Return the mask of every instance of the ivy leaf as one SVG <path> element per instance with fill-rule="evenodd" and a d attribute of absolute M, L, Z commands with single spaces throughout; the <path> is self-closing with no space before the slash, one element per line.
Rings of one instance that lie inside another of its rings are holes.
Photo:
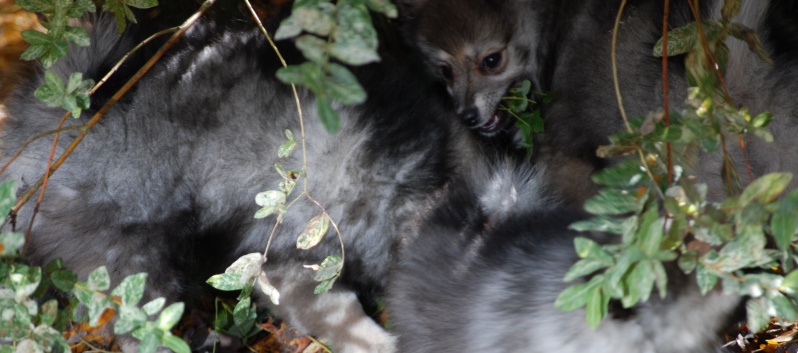
<path fill-rule="evenodd" d="M 75 118 L 79 117 L 83 109 L 88 109 L 90 106 L 89 92 L 94 83 L 92 80 L 83 80 L 81 73 L 77 72 L 70 75 L 67 85 L 52 71 L 45 71 L 45 83 L 36 90 L 34 94 L 37 98 L 45 102 L 48 106 L 55 107 L 60 107 L 70 111 Z"/>
<path fill-rule="evenodd" d="M 136 305 L 141 299 L 143 295 L 146 283 L 147 273 L 139 273 L 134 275 L 131 275 L 123 279 L 120 283 L 111 293 L 112 295 L 120 297 L 123 304 Z"/>
<path fill-rule="evenodd" d="M 96 291 L 104 291 L 110 289 L 110 277 L 107 270 L 105 266 L 101 266 L 89 274 L 88 279 L 87 285 L 89 289 Z"/>
<path fill-rule="evenodd" d="M 586 305 L 588 298 L 588 296 L 592 289 L 598 287 L 603 279 L 603 276 L 599 275 L 600 276 L 595 276 L 588 282 L 570 286 L 559 294 L 555 302 L 555 307 L 564 311 L 572 311 L 580 308 Z"/>
<path fill-rule="evenodd" d="M 328 61 L 326 53 L 328 42 L 318 37 L 311 35 L 303 35 L 296 39 L 295 45 L 302 53 L 304 57 L 313 62 L 322 65 Z"/>
<path fill-rule="evenodd" d="M 176 353 L 190 353 L 191 350 L 187 343 L 181 338 L 170 333 L 171 332 L 166 332 L 161 340 L 164 346 L 169 349 Z"/>
<path fill-rule="evenodd" d="M 297 142 L 294 137 L 293 133 L 288 129 L 286 129 L 285 132 L 287 139 L 278 149 L 278 158 L 286 158 L 292 154 L 297 147 Z M 281 173 L 286 180 L 286 176 Z"/>
<path fill-rule="evenodd" d="M 27 30 L 20 33 L 24 40 L 30 44 L 29 48 L 19 57 L 24 60 L 33 60 L 40 59 L 42 64 L 45 68 L 49 68 L 59 59 L 64 57 L 68 50 L 68 44 L 62 39 L 54 37 L 48 33 L 44 33 L 32 30 Z"/>
<path fill-rule="evenodd" d="M 338 113 L 333 109 L 329 100 L 326 96 L 317 96 L 316 103 L 317 113 L 322 123 L 326 130 L 330 133 L 334 133 L 338 130 L 340 122 L 340 118 Z"/>
<path fill-rule="evenodd" d="M 183 313 L 184 309 L 184 303 L 173 303 L 162 311 L 155 323 L 156 327 L 165 332 L 171 329 L 180 319 Z"/>
<path fill-rule="evenodd" d="M 383 13 L 385 15 L 390 18 L 396 18 L 398 15 L 397 7 L 389 0 L 366 0 L 366 4 L 371 10 L 379 13 Z"/>
<path fill-rule="evenodd" d="M 5 256 L 12 255 L 23 246 L 25 241 L 25 237 L 24 233 L 16 232 L 5 232 L 0 234 L 0 255 Z"/>
<path fill-rule="evenodd" d="M 365 102 L 367 96 L 365 91 L 358 82 L 356 77 L 344 66 L 336 64 L 330 64 L 328 67 L 328 74 L 326 82 L 327 91 L 332 99 L 346 105 L 357 104 Z"/>
<path fill-rule="evenodd" d="M 350 3 L 344 2 L 338 4 L 337 17 L 337 26 L 333 38 L 333 42 L 330 48 L 330 54 L 345 63 L 352 65 L 361 65 L 373 62 L 380 61 L 379 56 L 376 51 L 377 47 L 377 32 L 371 24 L 371 18 L 366 7 L 362 5 L 356 6 Z"/>
<path fill-rule="evenodd" d="M 333 255 L 331 255 L 324 260 L 319 267 L 314 278 L 317 281 L 321 282 L 314 290 L 314 294 L 320 294 L 328 291 L 331 289 L 334 282 L 340 275 L 343 265 L 343 261 L 341 257 Z"/>
<path fill-rule="evenodd" d="M 586 318 L 588 325 L 591 329 L 595 329 L 599 324 L 603 318 L 607 315 L 609 298 L 604 292 L 602 286 L 594 286 L 588 290 L 587 294 L 586 309 Z"/>
<path fill-rule="evenodd" d="M 635 195 L 627 191 L 623 190 L 605 188 L 600 190 L 598 194 L 587 200 L 584 206 L 586 211 L 596 215 L 618 215 L 632 212 L 636 213 L 640 210 L 641 205 Z"/>
<path fill-rule="evenodd" d="M 319 244 L 328 230 L 329 224 L 329 220 L 325 214 L 315 216 L 309 221 L 304 230 L 297 239 L 297 249 L 307 250 Z"/>
<path fill-rule="evenodd" d="M 135 16 L 130 8 L 131 7 L 142 9 L 151 8 L 158 5 L 157 0 L 106 0 L 103 5 L 102 10 L 113 14 L 116 20 L 119 33 L 123 33 L 126 28 L 127 20 L 133 23 L 137 23 Z"/>
<path fill-rule="evenodd" d="M 774 240 L 778 249 L 782 251 L 787 251 L 795 235 L 798 234 L 798 223 L 795 216 L 798 212 L 798 189 L 790 193 L 780 200 L 778 207 L 774 213 L 771 220 L 771 229 Z"/>
<path fill-rule="evenodd" d="M 786 188 L 789 184 L 792 178 L 792 173 L 770 173 L 759 178 L 750 183 L 743 191 L 739 198 L 738 204 L 741 208 L 753 201 L 756 201 L 762 204 L 768 203 L 778 197 Z"/>
<path fill-rule="evenodd" d="M 765 328 L 769 320 L 769 316 L 767 313 L 767 306 L 765 303 L 765 298 L 762 297 L 754 299 L 749 299 L 746 305 L 747 319 L 747 323 L 751 332 L 758 332 Z"/>
<path fill-rule="evenodd" d="M 165 298 L 161 297 L 154 299 L 142 306 L 142 310 L 148 315 L 153 315 L 162 309 L 165 304 Z"/>
<path fill-rule="evenodd" d="M 264 218 L 274 213 L 281 214 L 282 210 L 287 198 L 284 192 L 273 190 L 262 192 L 256 195 L 255 202 L 262 208 L 255 213 L 254 218 L 259 219 Z"/>

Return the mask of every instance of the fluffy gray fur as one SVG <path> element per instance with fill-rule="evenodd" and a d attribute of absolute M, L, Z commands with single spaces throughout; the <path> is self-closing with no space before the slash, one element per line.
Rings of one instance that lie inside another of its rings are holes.
<path fill-rule="evenodd" d="M 629 309 L 611 306 L 610 315 L 593 331 L 586 325 L 584 310 L 565 312 L 554 308 L 555 298 L 570 284 L 563 281 L 564 274 L 578 259 L 573 246 L 573 238 L 579 234 L 605 243 L 609 238 L 600 234 L 578 233 L 568 229 L 568 225 L 581 217 L 562 208 L 546 195 L 542 174 L 528 166 L 514 167 L 510 164 L 502 164 L 497 167 L 485 167 L 453 185 L 420 224 L 417 236 L 403 249 L 389 289 L 388 305 L 391 315 L 391 326 L 399 340 L 399 351 L 419 353 L 471 352 L 510 353 L 576 352 L 615 353 L 674 353 L 719 351 L 720 345 L 715 337 L 741 298 L 713 292 L 704 297 L 700 295 L 694 279 L 685 277 L 677 270 L 670 274 L 669 288 L 665 299 L 654 293 L 649 301 Z"/>
<path fill-rule="evenodd" d="M 279 64 L 260 32 L 218 29 L 212 22 L 201 22 L 100 121 L 51 179 L 33 226 L 28 256 L 37 264 L 59 257 L 83 279 L 95 268 L 106 265 L 115 283 L 131 273 L 149 272 L 146 300 L 162 296 L 171 301 L 196 299 L 210 275 L 220 273 L 240 255 L 263 251 L 275 218 L 255 220 L 255 194 L 276 188 L 281 180 L 274 167 L 286 128 L 299 137 L 300 128 L 290 87 L 273 78 Z M 341 115 L 341 130 L 333 136 L 322 129 L 315 113 L 313 95 L 300 89 L 307 138 L 308 190 L 338 224 L 347 250 L 343 276 L 328 294 L 314 295 L 314 272 L 301 265 L 319 263 L 327 256 L 341 254 L 337 237 L 331 233 L 320 245 L 309 251 L 296 250 L 295 241 L 307 222 L 322 210 L 305 199 L 292 206 L 277 229 L 264 270 L 281 293 L 281 304 L 271 309 L 295 327 L 331 342 L 338 353 L 394 352 L 394 339 L 366 315 L 356 297 L 356 290 L 382 288 L 400 235 L 405 232 L 420 203 L 443 185 L 452 167 L 448 110 L 424 82 L 414 81 L 399 61 L 389 64 L 374 65 L 358 71 L 359 79 L 369 91 L 369 100 L 361 106 L 336 108 Z M 10 115 L 4 126 L 2 149 L 3 162 L 33 136 L 55 128 L 63 110 L 47 107 L 33 97 L 33 89 L 43 82 L 40 74 L 20 84 L 6 103 Z M 72 71 L 96 79 L 135 43 L 128 37 L 116 37 L 113 20 L 105 17 L 93 25 L 91 47 L 75 48 L 52 69 L 63 78 Z M 31 143 L 1 179 L 16 181 L 18 196 L 44 173 L 53 140 L 46 138 Z M 29 202 L 17 215 L 16 230 L 27 231 L 35 202 Z M 103 102 L 95 96 L 95 105 L 78 119 L 69 119 L 67 126 L 83 125 Z M 302 168 L 301 151 L 279 162 L 287 168 Z M 78 130 L 63 131 L 56 151 L 61 154 Z M 135 351 L 135 344 L 127 344 L 126 351 Z"/>
<path fill-rule="evenodd" d="M 410 41 L 417 43 L 432 65 L 438 65 L 437 51 L 453 55 L 469 48 L 504 47 L 509 52 L 507 70 L 513 74 L 470 75 L 467 80 L 454 80 L 450 86 L 468 85 L 470 92 L 482 92 L 465 96 L 453 95 L 457 108 L 478 106 L 485 120 L 496 108 L 497 100 L 479 100 L 480 96 L 502 95 L 507 87 L 518 80 L 517 67 L 524 67 L 523 77 L 531 79 L 538 90 L 554 93 L 554 101 L 541 107 L 546 126 L 538 145 L 542 159 L 581 160 L 594 167 L 550 171 L 560 179 L 573 179 L 566 188 L 584 188 L 591 171 L 608 163 L 595 156 L 596 147 L 608 143 L 607 136 L 622 130 L 623 125 L 612 83 L 611 54 L 612 30 L 621 0 L 589 0 L 554 1 L 538 0 L 512 0 L 504 2 L 485 0 L 400 0 Z M 769 111 L 776 115 L 771 127 L 775 139 L 771 145 L 752 136 L 746 136 L 748 159 L 755 175 L 776 171 L 798 172 L 798 144 L 794 143 L 798 105 L 793 93 L 798 89 L 798 32 L 794 25 L 798 12 L 792 0 L 743 0 L 740 15 L 733 20 L 755 29 L 775 63 L 771 65 L 765 64 L 740 41 L 732 38 L 727 40 L 730 50 L 725 82 L 734 103 L 749 107 L 752 114 Z M 663 2 L 659 0 L 629 0 L 620 23 L 617 47 L 618 76 L 625 109 L 630 118 L 637 118 L 663 105 L 661 60 L 651 54 L 654 44 L 662 35 Z M 673 57 L 668 63 L 671 107 L 679 107 L 686 98 L 687 88 L 682 57 Z M 693 172 L 711 184 L 710 195 L 714 198 L 723 197 L 725 188 L 721 187 L 721 158 L 702 158 Z M 686 0 L 670 1 L 669 25 L 672 30 L 694 20 Z M 723 0 L 700 1 L 702 18 L 719 18 Z M 728 138 L 728 147 L 745 181 L 742 153 L 735 138 Z M 501 31 L 484 29 L 491 24 L 504 26 Z M 509 36 L 505 26 L 514 26 Z M 460 65 L 474 65 L 466 61 Z"/>

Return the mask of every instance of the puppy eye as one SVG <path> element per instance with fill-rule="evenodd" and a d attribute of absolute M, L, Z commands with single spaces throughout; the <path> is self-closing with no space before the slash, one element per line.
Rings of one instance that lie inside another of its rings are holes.
<path fill-rule="evenodd" d="M 452 69 L 449 65 L 441 65 L 440 67 L 440 71 L 445 80 L 450 81 L 452 81 L 453 78 L 453 74 Z"/>
<path fill-rule="evenodd" d="M 500 67 L 502 63 L 502 52 L 498 52 L 489 55 L 483 58 L 480 68 L 484 71 L 492 71 Z"/>

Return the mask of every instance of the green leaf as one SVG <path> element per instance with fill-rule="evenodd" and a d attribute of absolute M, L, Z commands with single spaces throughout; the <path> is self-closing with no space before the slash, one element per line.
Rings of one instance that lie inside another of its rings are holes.
<path fill-rule="evenodd" d="M 324 92 L 323 76 L 323 69 L 319 64 L 309 61 L 308 61 L 298 65 L 292 65 L 278 69 L 276 77 L 284 83 L 301 85 L 306 87 L 318 95 L 319 94 Z"/>
<path fill-rule="evenodd" d="M 593 259 L 588 258 L 577 261 L 574 265 L 573 264 L 566 274 L 563 280 L 566 282 L 569 282 L 578 278 L 589 275 L 603 268 L 609 267 L 608 265 L 600 261 Z"/>
<path fill-rule="evenodd" d="M 708 268 L 701 264 L 699 264 L 696 269 L 697 281 L 702 295 L 705 295 L 716 286 L 718 278 L 715 274 L 711 272 Z"/>
<path fill-rule="evenodd" d="M 139 353 L 155 353 L 160 344 L 162 334 L 156 329 L 150 329 L 145 331 L 141 331 L 138 338 L 140 339 L 139 347 Z"/>
<path fill-rule="evenodd" d="M 25 237 L 24 233 L 9 232 L 0 233 L 0 256 L 6 256 L 14 254 L 23 246 L 25 241 Z"/>
<path fill-rule="evenodd" d="M 88 46 L 90 43 L 90 39 L 88 33 L 84 29 L 77 27 L 68 27 L 64 33 L 64 39 L 75 44 L 79 46 Z"/>
<path fill-rule="evenodd" d="M 68 44 L 63 40 L 45 33 L 31 30 L 20 32 L 24 40 L 30 44 L 30 47 L 19 57 L 24 60 L 33 60 L 40 59 L 44 68 L 49 68 L 59 59 L 63 58 L 68 51 Z"/>
<path fill-rule="evenodd" d="M 154 299 L 142 306 L 142 310 L 149 316 L 149 315 L 153 315 L 161 310 L 165 304 L 165 298 L 161 297 Z"/>
<path fill-rule="evenodd" d="M 317 113 L 319 118 L 326 130 L 330 133 L 334 133 L 338 130 L 340 122 L 340 118 L 338 114 L 332 107 L 329 101 L 326 96 L 317 96 L 316 103 Z"/>
<path fill-rule="evenodd" d="M 573 285 L 566 288 L 563 292 L 559 294 L 555 302 L 555 307 L 564 311 L 572 311 L 585 306 L 588 299 L 588 296 L 592 289 L 600 285 L 604 277 L 600 276 L 594 276 L 589 282 Z"/>
<path fill-rule="evenodd" d="M 377 51 L 377 35 L 376 31 L 372 25 L 370 16 L 365 6 L 355 6 L 351 3 L 342 2 L 338 4 L 337 19 L 337 27 L 334 33 L 334 40 L 330 48 L 331 55 L 336 58 L 347 64 L 354 65 L 360 65 L 380 61 Z"/>
<path fill-rule="evenodd" d="M 668 30 L 668 44 L 667 49 L 669 57 L 670 56 L 685 54 L 693 50 L 697 47 L 698 32 L 697 25 L 694 21 L 684 26 L 674 29 Z M 652 54 L 656 57 L 662 57 L 663 53 L 663 40 L 661 37 L 655 44 Z"/>
<path fill-rule="evenodd" d="M 126 305 L 124 304 L 120 306 L 118 318 L 114 323 L 114 334 L 120 335 L 130 332 L 144 325 L 147 321 L 147 313 L 134 305 Z"/>
<path fill-rule="evenodd" d="M 95 327 L 105 323 L 100 320 L 106 319 L 104 317 L 106 309 L 110 309 L 114 307 L 112 300 L 107 296 L 99 292 L 92 292 L 89 302 L 83 303 L 88 307 L 89 323 L 90 325 Z"/>
<path fill-rule="evenodd" d="M 376 12 L 385 14 L 388 18 L 396 18 L 398 15 L 397 7 L 389 0 L 365 0 L 366 4 L 371 10 Z"/>
<path fill-rule="evenodd" d="M 320 2 L 298 7 L 295 6 L 291 14 L 287 19 L 283 20 L 275 35 L 275 40 L 287 39 L 298 35 L 303 30 L 321 36 L 329 36 L 335 26 L 334 12 L 335 14 L 336 6 L 328 2 Z"/>
<path fill-rule="evenodd" d="M 599 324 L 603 318 L 607 315 L 609 298 L 604 294 L 601 285 L 590 288 L 587 294 L 586 309 L 586 320 L 590 329 L 595 329 Z"/>
<path fill-rule="evenodd" d="M 755 31 L 739 23 L 730 23 L 728 27 L 730 35 L 745 42 L 751 51 L 757 55 L 762 61 L 768 64 L 773 64 L 773 60 L 770 58 L 768 53 L 765 49 Z"/>
<path fill-rule="evenodd" d="M 666 271 L 664 266 L 662 262 L 654 260 L 653 262 L 653 266 L 655 278 L 655 282 L 657 286 L 659 293 L 660 298 L 665 298 L 667 293 L 667 287 L 668 279 Z"/>
<path fill-rule="evenodd" d="M 784 278 L 781 284 L 780 289 L 790 294 L 794 294 L 798 293 L 798 270 L 794 270 L 788 274 Z"/>
<path fill-rule="evenodd" d="M 156 327 L 165 332 L 169 331 L 173 327 L 178 323 L 183 313 L 184 309 L 184 303 L 174 303 L 165 308 L 161 313 L 155 323 Z"/>
<path fill-rule="evenodd" d="M 294 138 L 293 134 L 290 130 L 286 129 L 285 132 L 287 139 L 278 149 L 278 158 L 286 158 L 290 156 L 297 147 L 297 142 Z M 284 175 L 282 176 L 285 178 L 287 177 Z"/>
<path fill-rule="evenodd" d="M 664 222 L 659 216 L 659 211 L 657 206 L 649 203 L 649 207 L 642 217 L 642 221 L 637 234 L 637 238 L 640 243 L 641 250 L 648 256 L 652 257 L 659 252 L 664 230 L 663 226 Z"/>
<path fill-rule="evenodd" d="M 638 185 L 646 177 L 643 168 L 639 165 L 639 161 L 632 159 L 625 159 L 618 164 L 601 170 L 593 174 L 592 179 L 595 183 L 602 185 L 616 187 L 633 187 Z"/>
<path fill-rule="evenodd" d="M 255 202 L 262 207 L 253 217 L 257 219 L 264 218 L 274 213 L 281 214 L 281 210 L 285 203 L 287 198 L 284 192 L 274 190 L 270 190 L 268 191 L 262 192 L 256 195 Z"/>
<path fill-rule="evenodd" d="M 61 107 L 71 112 L 74 117 L 79 117 L 83 109 L 90 108 L 89 91 L 94 84 L 92 80 L 82 80 L 82 73 L 73 73 L 69 78 L 67 86 L 55 73 L 46 70 L 45 75 L 45 83 L 34 92 L 34 95 L 51 107 Z"/>
<path fill-rule="evenodd" d="M 641 207 L 640 203 L 634 195 L 624 190 L 612 189 L 604 188 L 596 195 L 587 200 L 584 207 L 586 211 L 596 215 L 620 215 L 632 212 L 638 212 Z"/>
<path fill-rule="evenodd" d="M 765 303 L 765 298 L 760 297 L 755 299 L 749 299 L 746 304 L 747 320 L 748 325 L 751 332 L 758 332 L 765 328 L 769 320 L 769 316 L 767 313 L 767 306 Z"/>
<path fill-rule="evenodd" d="M 158 1 L 156 0 L 126 0 L 127 5 L 133 7 L 141 9 L 146 9 L 154 7 L 158 5 Z"/>
<path fill-rule="evenodd" d="M 209 278 L 206 282 L 216 289 L 227 291 L 238 290 L 242 289 L 246 283 L 245 281 L 242 281 L 242 275 L 234 273 L 224 273 L 215 275 Z"/>
<path fill-rule="evenodd" d="M 796 222 L 796 215 L 798 215 L 798 189 L 791 192 L 780 200 L 778 207 L 773 215 L 770 223 L 773 237 L 778 249 L 782 251 L 787 251 L 793 239 L 798 232 L 798 222 Z"/>
<path fill-rule="evenodd" d="M 294 16 L 290 16 L 281 22 L 279 27 L 275 33 L 274 40 L 281 40 L 290 38 L 294 37 L 298 35 L 302 32 L 302 28 L 298 19 Z"/>
<path fill-rule="evenodd" d="M 83 16 L 87 12 L 95 13 L 96 9 L 94 2 L 91 0 L 75 0 L 67 10 L 66 16 L 70 18 L 78 18 Z"/>
<path fill-rule="evenodd" d="M 169 349 L 176 353 L 191 353 L 191 349 L 188 345 L 183 339 L 168 332 L 165 332 L 161 340 L 164 346 Z"/>
<path fill-rule="evenodd" d="M 110 277 L 107 270 L 105 266 L 101 266 L 89 274 L 87 284 L 89 289 L 96 291 L 104 291 L 110 289 Z"/>
<path fill-rule="evenodd" d="M 112 294 L 121 298 L 123 304 L 136 305 L 141 299 L 143 295 L 147 277 L 147 273 L 139 273 L 134 275 L 131 275 L 123 279 L 119 285 L 112 291 Z"/>
<path fill-rule="evenodd" d="M 759 178 L 750 183 L 743 191 L 739 198 L 738 204 L 741 208 L 751 202 L 756 201 L 762 204 L 768 203 L 778 197 L 786 188 L 789 184 L 792 178 L 792 173 L 770 173 Z"/>
<path fill-rule="evenodd" d="M 335 255 L 331 255 L 326 258 L 321 264 L 319 269 L 316 274 L 314 278 L 316 281 L 320 281 L 328 279 L 336 278 L 340 273 L 343 266 L 343 261 L 341 257 Z"/>
<path fill-rule="evenodd" d="M 116 19 L 118 31 L 121 33 L 126 29 L 126 19 L 133 23 L 137 23 L 135 16 L 129 7 L 134 7 L 144 9 L 153 7 L 157 5 L 157 1 L 153 0 L 105 0 L 102 9 L 107 12 L 112 13 Z"/>
<path fill-rule="evenodd" d="M 319 244 L 328 230 L 329 225 L 329 221 L 325 214 L 315 216 L 309 221 L 304 230 L 297 239 L 297 248 L 299 249 L 306 250 L 314 247 Z"/>
<path fill-rule="evenodd" d="M 12 181 L 8 181 L 0 183 L 0 216 L 4 216 L 7 215 L 15 203 L 16 182 Z"/>
<path fill-rule="evenodd" d="M 16 0 L 16 4 L 23 8 L 32 12 L 40 12 L 46 14 L 53 14 L 55 7 L 55 2 L 51 0 Z"/>
<path fill-rule="evenodd" d="M 689 274 L 695 269 L 698 264 L 698 259 L 699 257 L 697 251 L 687 251 L 679 257 L 678 264 L 679 267 L 684 273 Z"/>
<path fill-rule="evenodd" d="M 730 20 L 738 15 L 740 11 L 741 5 L 741 0 L 725 0 L 721 12 L 723 20 Z"/>
<path fill-rule="evenodd" d="M 328 42 L 318 37 L 311 35 L 303 35 L 296 39 L 295 45 L 302 53 L 305 58 L 313 62 L 323 65 L 327 63 L 328 59 L 326 51 Z"/>
<path fill-rule="evenodd" d="M 585 258 L 595 259 L 605 265 L 610 266 L 614 264 L 615 262 L 611 254 L 605 250 L 597 243 L 591 239 L 583 237 L 576 237 L 574 240 L 575 249 L 579 257 L 584 259 Z"/>
<path fill-rule="evenodd" d="M 41 309 L 39 315 L 39 319 L 41 324 L 51 326 L 53 325 L 57 317 L 58 311 L 58 302 L 54 299 L 52 299 L 41 305 Z"/>
<path fill-rule="evenodd" d="M 327 92 L 332 99 L 346 105 L 359 104 L 365 102 L 367 95 L 365 91 L 358 82 L 356 77 L 344 66 L 336 64 L 329 64 L 327 68 L 328 72 L 326 83 Z"/>
<path fill-rule="evenodd" d="M 631 308 L 640 301 L 647 301 L 654 286 L 655 276 L 653 261 L 645 259 L 635 264 L 631 269 L 629 273 L 628 278 L 624 279 L 625 284 L 628 289 L 628 294 L 622 298 L 622 303 L 625 308 Z"/>

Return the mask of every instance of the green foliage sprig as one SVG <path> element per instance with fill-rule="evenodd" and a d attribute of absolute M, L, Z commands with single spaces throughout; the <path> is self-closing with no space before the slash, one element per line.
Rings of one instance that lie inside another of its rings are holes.
<path fill-rule="evenodd" d="M 334 59 L 346 64 L 359 65 L 379 61 L 377 33 L 372 23 L 369 10 L 381 13 L 389 17 L 397 17 L 397 8 L 388 0 L 339 0 L 335 2 L 328 0 L 296 0 L 291 15 L 282 22 L 275 35 L 275 39 L 280 40 L 296 37 L 296 45 L 308 61 L 298 65 L 292 65 L 279 70 L 277 76 L 281 81 L 306 87 L 316 95 L 316 111 L 325 128 L 332 133 L 338 130 L 340 117 L 332 107 L 333 101 L 346 105 L 363 103 L 366 98 L 366 93 L 357 81 L 356 77 L 344 66 L 332 61 Z"/>
<path fill-rule="evenodd" d="M 544 131 L 544 123 L 541 113 L 539 102 L 534 99 L 537 95 L 542 98 L 542 104 L 549 104 L 553 99 L 553 94 L 549 93 L 539 92 L 531 90 L 531 82 L 528 80 L 524 80 L 516 87 L 511 88 L 508 92 L 502 99 L 499 109 L 505 111 L 516 119 L 515 125 L 521 133 L 521 141 L 517 144 L 526 150 L 530 157 L 534 151 L 533 140 L 533 135 Z"/>
<path fill-rule="evenodd" d="M 570 286 L 557 298 L 556 306 L 564 311 L 585 307 L 588 323 L 595 328 L 607 314 L 609 301 L 616 298 L 627 308 L 648 299 L 656 287 L 660 297 L 665 297 L 668 280 L 664 267 L 674 261 L 684 273 L 694 273 L 701 292 L 705 294 L 720 285 L 725 293 L 749 296 L 747 310 L 749 327 L 754 331 L 764 328 L 771 316 L 793 319 L 798 316 L 798 271 L 794 270 L 798 259 L 798 223 L 794 218 L 798 209 L 798 191 L 785 192 L 793 175 L 789 173 L 766 174 L 742 189 L 734 171 L 734 164 L 725 149 L 725 135 L 748 133 L 771 142 L 773 137 L 765 127 L 774 118 L 768 112 L 752 116 L 745 108 L 739 109 L 731 102 L 715 64 L 723 70 L 728 59 L 728 51 L 723 40 L 730 36 L 746 41 L 755 53 L 769 62 L 753 31 L 728 20 L 739 12 L 739 0 L 727 0 L 721 21 L 703 21 L 703 27 L 697 23 L 673 30 L 668 37 L 669 55 L 686 54 L 688 80 L 692 85 L 685 109 L 672 115 L 669 123 L 665 123 L 662 114 L 655 114 L 630 122 L 629 130 L 612 136 L 610 145 L 599 148 L 599 155 L 609 157 L 636 155 L 598 173 L 593 179 L 604 188 L 586 203 L 585 208 L 597 217 L 571 225 L 575 230 L 604 232 L 619 235 L 620 241 L 615 244 L 599 244 L 587 238 L 577 238 L 574 245 L 581 260 L 570 268 L 565 279 L 570 281 L 587 275 L 590 280 Z M 724 181 L 731 196 L 721 203 L 707 200 L 708 187 L 689 178 L 689 168 L 697 162 L 699 150 L 722 155 L 724 162 Z M 669 146 L 675 159 L 671 170 L 665 157 Z M 661 40 L 653 53 L 662 55 Z"/>
<path fill-rule="evenodd" d="M 89 36 L 83 28 L 69 25 L 70 19 L 79 19 L 87 13 L 97 12 L 93 0 L 16 0 L 19 6 L 29 11 L 40 13 L 45 19 L 41 24 L 46 28 L 47 32 L 28 30 L 22 32 L 23 39 L 31 45 L 22 55 L 21 60 L 39 60 L 45 68 L 49 68 L 68 53 L 69 43 L 80 46 L 88 46 L 90 41 Z M 82 110 L 89 108 L 90 102 L 89 93 L 95 82 L 91 80 L 83 80 L 82 73 L 71 73 L 66 84 L 57 74 L 48 70 L 45 74 L 45 83 L 35 91 L 35 96 L 52 107 L 61 107 L 70 112 L 76 118 L 80 117 Z M 129 7 L 144 8 L 150 8 L 157 5 L 157 0 L 106 0 L 102 9 L 111 13 L 115 16 L 120 33 L 124 31 L 126 24 L 126 19 L 135 23 L 135 19 Z"/>
<path fill-rule="evenodd" d="M 184 341 L 170 332 L 180 319 L 184 308 L 182 303 L 174 303 L 166 307 L 164 298 L 157 298 L 143 305 L 139 305 L 145 291 L 146 273 L 140 273 L 125 277 L 114 289 L 110 287 L 111 279 L 105 267 L 101 267 L 90 273 L 86 281 L 79 281 L 74 273 L 64 268 L 61 259 L 56 259 L 44 267 L 26 265 L 16 261 L 25 240 L 24 233 L 4 232 L 0 236 L 0 316 L 0 353 L 23 352 L 70 352 L 70 347 L 61 332 L 66 331 L 66 323 L 74 321 L 88 322 L 92 326 L 97 327 L 107 324 L 114 318 L 113 326 L 115 335 L 128 333 L 140 340 L 139 353 L 154 353 L 160 345 L 179 353 L 189 353 L 190 349 Z M 13 182 L 0 183 L 0 211 L 8 212 L 13 201 L 11 194 L 15 188 Z M 53 288 L 68 294 L 70 299 L 64 308 L 55 298 L 42 302 L 48 290 Z"/>

